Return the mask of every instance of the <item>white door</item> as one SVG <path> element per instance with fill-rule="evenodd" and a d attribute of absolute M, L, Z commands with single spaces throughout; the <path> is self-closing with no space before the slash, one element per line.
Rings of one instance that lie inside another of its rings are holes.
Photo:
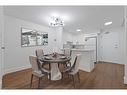
<path fill-rule="evenodd" d="M 99 43 L 100 45 L 101 58 L 101 62 L 102 61 L 106 62 L 119 63 L 119 58 L 120 60 L 119 56 L 120 52 L 119 51 L 119 45 L 120 47 L 119 40 L 119 36 L 118 32 L 112 32 L 105 34 L 101 35 L 101 40 L 100 38 L 101 42 L 100 40 L 101 43 Z"/>

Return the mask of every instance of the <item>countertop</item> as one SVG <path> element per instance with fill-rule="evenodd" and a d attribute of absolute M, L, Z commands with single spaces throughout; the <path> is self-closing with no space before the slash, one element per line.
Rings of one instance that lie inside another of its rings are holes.
<path fill-rule="evenodd" d="M 70 49 L 73 51 L 77 51 L 86 52 L 91 52 L 95 50 L 90 49 Z"/>
<path fill-rule="evenodd" d="M 92 49 L 79 49 L 73 48 L 69 50 L 76 51 L 83 51 L 87 52 L 92 51 L 96 51 Z M 70 48 L 65 48 L 65 49 L 69 49 Z M 64 49 L 60 49 L 63 50 L 64 50 Z"/>

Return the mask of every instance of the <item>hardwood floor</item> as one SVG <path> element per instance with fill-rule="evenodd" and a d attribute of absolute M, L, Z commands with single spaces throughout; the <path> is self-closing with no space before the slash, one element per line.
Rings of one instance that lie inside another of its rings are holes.
<path fill-rule="evenodd" d="M 77 81 L 76 88 L 77 89 L 127 89 L 127 85 L 123 84 L 124 68 L 124 66 L 123 65 L 107 63 L 99 63 L 95 64 L 95 69 L 91 72 L 90 73 L 88 72 L 80 71 L 80 83 L 79 85 Z M 30 83 L 31 73 L 31 69 L 26 69 L 28 70 L 25 70 L 13 73 L 8 74 L 3 77 L 3 89 L 30 89 Z M 62 80 L 56 81 L 49 81 L 45 78 L 42 79 L 41 84 L 41 88 L 44 89 L 74 89 L 73 84 L 71 79 L 66 76 L 65 76 L 62 82 L 60 81 Z M 32 88 L 36 89 L 38 87 L 37 84 L 38 81 L 36 77 L 34 77 L 33 84 Z"/>

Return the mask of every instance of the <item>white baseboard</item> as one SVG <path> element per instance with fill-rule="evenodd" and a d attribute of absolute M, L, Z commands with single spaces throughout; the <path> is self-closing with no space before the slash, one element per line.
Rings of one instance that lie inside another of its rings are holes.
<path fill-rule="evenodd" d="M 80 70 L 88 72 L 91 72 L 91 70 L 87 68 L 83 69 L 85 68 L 79 67 Z"/>
<path fill-rule="evenodd" d="M 104 61 L 98 61 L 98 63 L 101 62 L 99 63 L 103 62 L 101 63 L 107 63 L 118 64 L 124 65 L 124 63 L 122 62 L 116 63 L 116 62 Z"/>
<path fill-rule="evenodd" d="M 29 65 L 25 66 L 19 67 L 6 69 L 4 71 L 4 75 L 10 73 L 22 70 L 27 69 L 32 67 Z"/>
<path fill-rule="evenodd" d="M 127 84 L 127 76 L 124 76 L 124 84 Z"/>

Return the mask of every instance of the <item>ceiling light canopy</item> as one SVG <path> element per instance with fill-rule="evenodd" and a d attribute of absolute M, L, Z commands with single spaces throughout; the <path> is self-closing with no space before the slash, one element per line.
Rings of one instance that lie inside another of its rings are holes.
<path fill-rule="evenodd" d="M 107 22 L 103 25 L 107 25 L 105 26 L 110 25 L 113 23 L 111 22 Z"/>

